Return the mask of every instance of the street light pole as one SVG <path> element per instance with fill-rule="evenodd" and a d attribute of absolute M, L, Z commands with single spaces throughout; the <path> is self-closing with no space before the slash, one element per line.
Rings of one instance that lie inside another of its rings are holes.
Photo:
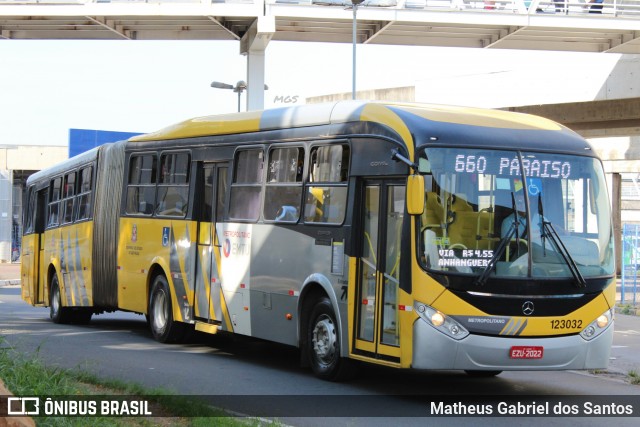
<path fill-rule="evenodd" d="M 241 95 L 243 91 L 247 88 L 245 81 L 240 81 L 239 80 L 233 90 L 235 92 L 238 94 L 238 112 L 240 112 L 241 106 Z"/>
<path fill-rule="evenodd" d="M 241 104 L 241 94 L 247 87 L 245 81 L 241 80 L 236 83 L 235 86 L 228 84 L 215 81 L 211 83 L 211 87 L 221 89 L 230 89 L 238 94 L 238 100 L 237 111 L 240 112 Z"/>
<path fill-rule="evenodd" d="M 357 34 L 357 11 L 358 5 L 362 3 L 365 0 L 351 0 L 353 12 L 352 37 L 353 46 L 352 61 L 352 100 L 356 100 L 356 56 Z"/>
<path fill-rule="evenodd" d="M 230 89 L 234 92 L 238 94 L 238 100 L 237 111 L 240 112 L 241 108 L 241 95 L 243 91 L 247 90 L 247 83 L 243 80 L 239 80 L 235 86 L 228 84 L 215 81 L 211 83 L 210 87 L 221 89 Z M 268 90 L 268 87 L 265 83 L 264 90 Z"/>

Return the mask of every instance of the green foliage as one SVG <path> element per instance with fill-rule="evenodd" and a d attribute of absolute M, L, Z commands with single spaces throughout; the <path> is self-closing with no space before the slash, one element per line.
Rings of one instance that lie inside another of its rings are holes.
<path fill-rule="evenodd" d="M 631 315 L 635 315 L 636 313 L 636 308 L 632 305 L 628 303 L 626 304 L 622 304 L 618 305 L 618 311 L 620 314 Z"/>
<path fill-rule="evenodd" d="M 235 427 L 257 426 L 263 424 L 260 420 L 230 417 L 223 411 L 212 407 L 192 396 L 187 397 L 173 395 L 170 391 L 158 388 L 154 389 L 147 389 L 138 384 L 109 379 L 101 379 L 90 373 L 80 370 L 69 370 L 45 365 L 39 356 L 39 351 L 33 356 L 26 356 L 9 347 L 4 339 L 0 336 L 0 378 L 14 395 L 33 396 L 70 396 L 107 395 L 140 396 L 151 403 L 154 414 L 161 414 L 161 417 L 152 418 L 78 417 L 35 417 L 36 425 L 57 427 L 112 426 L 210 426 L 210 425 Z"/>

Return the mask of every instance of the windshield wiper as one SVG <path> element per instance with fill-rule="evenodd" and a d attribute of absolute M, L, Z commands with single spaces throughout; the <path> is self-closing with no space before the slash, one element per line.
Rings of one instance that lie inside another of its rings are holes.
<path fill-rule="evenodd" d="M 514 192 L 511 193 L 512 201 L 512 213 L 514 220 L 505 236 L 500 241 L 491 259 L 489 260 L 487 265 L 474 283 L 476 285 L 483 286 L 492 270 L 494 269 L 498 259 L 502 256 L 515 233 L 516 243 L 516 247 L 519 247 L 519 243 L 520 235 L 519 230 L 520 222 L 516 207 Z"/>
<path fill-rule="evenodd" d="M 543 256 L 546 256 L 546 237 L 549 237 L 555 245 L 570 271 L 576 281 L 577 287 L 581 288 L 586 287 L 586 282 L 579 270 L 577 265 L 555 229 L 550 221 L 545 219 L 543 209 L 542 198 L 538 197 L 538 209 L 542 224 L 542 235 L 541 235 L 543 250 Z"/>
<path fill-rule="evenodd" d="M 550 238 L 557 248 L 559 253 L 567 265 L 571 273 L 576 281 L 577 287 L 581 288 L 586 287 L 586 282 L 579 270 L 577 265 L 555 229 L 550 221 L 545 220 L 543 216 L 542 220 L 543 228 L 543 236 L 547 235 Z M 546 257 L 546 252 L 542 254 Z"/>

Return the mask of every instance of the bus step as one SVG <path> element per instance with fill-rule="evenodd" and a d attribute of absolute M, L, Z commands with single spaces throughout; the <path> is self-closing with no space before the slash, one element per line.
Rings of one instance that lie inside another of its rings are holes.
<path fill-rule="evenodd" d="M 199 321 L 195 321 L 195 330 L 206 333 L 213 334 L 217 333 L 218 331 L 219 326 L 219 322 L 212 323 L 208 323 Z"/>

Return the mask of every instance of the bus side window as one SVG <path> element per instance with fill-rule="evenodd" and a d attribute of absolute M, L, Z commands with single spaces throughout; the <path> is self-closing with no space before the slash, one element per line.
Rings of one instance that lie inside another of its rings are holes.
<path fill-rule="evenodd" d="M 301 147 L 293 148 L 279 148 L 271 150 L 269 154 L 265 199 L 263 215 L 265 220 L 272 220 L 284 222 L 297 222 L 299 218 L 302 192 L 302 169 L 304 161 L 304 149 Z"/>
<path fill-rule="evenodd" d="M 130 158 L 129 167 L 129 171 L 125 211 L 128 214 L 135 214 L 150 215 L 153 211 L 155 203 L 156 188 L 157 160 L 155 154 L 148 154 L 144 155 L 135 155 Z"/>
<path fill-rule="evenodd" d="M 67 224 L 72 222 L 73 220 L 75 201 L 75 190 L 76 174 L 77 173 L 73 172 L 65 175 L 63 197 L 64 199 L 62 203 L 64 207 L 64 213 L 63 224 Z"/>
<path fill-rule="evenodd" d="M 199 202 L 198 210 L 194 215 L 199 221 L 206 222 L 222 222 L 224 218 L 228 185 L 228 166 L 220 166 L 206 165 L 198 171 L 199 177 L 196 189 L 196 194 L 203 194 L 200 200 L 194 200 L 194 202 Z"/>
<path fill-rule="evenodd" d="M 78 207 L 77 220 L 81 220 L 90 218 L 91 214 L 92 187 L 92 176 L 93 168 L 91 165 L 80 170 L 79 174 L 78 193 Z"/>
<path fill-rule="evenodd" d="M 37 194 L 36 207 L 36 211 L 34 214 L 34 231 L 37 233 L 43 233 L 46 227 L 47 215 L 47 199 L 48 187 L 38 191 Z"/>
<path fill-rule="evenodd" d="M 59 225 L 60 203 L 62 184 L 62 177 L 58 177 L 51 181 L 49 197 L 48 214 L 47 227 L 53 227 Z"/>
<path fill-rule="evenodd" d="M 28 192 L 28 205 L 24 211 L 23 224 L 23 235 L 31 234 L 35 231 L 36 209 L 36 192 L 35 187 L 31 187 L 27 190 Z"/>
<path fill-rule="evenodd" d="M 306 195 L 304 221 L 309 222 L 339 224 L 343 222 L 346 210 L 347 190 L 347 184 L 350 152 L 348 144 L 336 145 L 314 147 L 311 151 L 308 182 L 306 186 Z"/>
<path fill-rule="evenodd" d="M 217 188 L 216 195 L 217 193 L 216 206 L 216 222 L 222 222 L 224 218 L 225 205 L 227 205 L 226 201 L 228 185 L 228 175 L 229 167 L 218 167 L 217 182 Z"/>
<path fill-rule="evenodd" d="M 161 155 L 160 168 L 160 174 L 158 186 L 158 193 L 156 210 L 156 214 L 165 216 L 184 217 L 186 216 L 188 204 L 189 176 L 190 155 L 187 153 L 171 153 Z"/>
<path fill-rule="evenodd" d="M 263 159 L 264 155 L 262 149 L 249 149 L 245 150 L 238 150 L 235 157 L 235 167 L 233 180 L 231 186 L 229 216 L 230 219 L 235 219 L 257 221 L 260 215 L 260 210 L 263 173 Z"/>

